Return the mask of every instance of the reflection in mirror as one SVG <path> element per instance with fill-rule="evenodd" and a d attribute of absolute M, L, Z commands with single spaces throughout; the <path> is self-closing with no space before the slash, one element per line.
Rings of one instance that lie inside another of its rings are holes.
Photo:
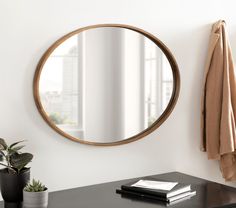
<path fill-rule="evenodd" d="M 83 31 L 67 39 L 54 50 L 47 59 L 43 66 L 40 77 L 39 84 L 39 97 L 44 110 L 51 122 L 56 125 L 59 129 L 71 136 L 85 141 L 103 143 L 119 141 L 126 139 L 138 134 L 146 129 L 154 123 L 161 115 L 165 110 L 170 101 L 173 91 L 173 73 L 169 62 L 162 50 L 152 41 L 143 35 L 135 31 L 123 28 L 111 27 L 100 27 Z"/>

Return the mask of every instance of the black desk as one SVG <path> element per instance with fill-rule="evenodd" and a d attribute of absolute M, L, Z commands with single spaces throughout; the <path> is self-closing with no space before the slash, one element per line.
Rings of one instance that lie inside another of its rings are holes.
<path fill-rule="evenodd" d="M 116 189 L 120 187 L 121 185 L 135 179 L 128 179 L 130 180 L 125 180 L 101 184 L 54 192 L 49 193 L 49 204 L 48 208 L 155 208 L 166 207 L 166 206 L 157 202 L 149 201 L 141 201 L 137 199 L 122 198 L 120 194 L 116 194 Z M 202 208 L 225 207 L 236 207 L 232 205 L 230 206 L 223 206 L 225 205 L 235 203 L 236 205 L 236 189 L 231 187 L 209 181 L 177 172 L 173 172 L 169 173 L 151 176 L 155 178 L 192 184 L 192 189 L 197 191 L 197 194 L 195 196 L 188 200 L 183 201 L 173 205 L 169 205 L 168 207 L 183 208 Z M 4 208 L 4 203 L 0 201 L 0 208 Z"/>

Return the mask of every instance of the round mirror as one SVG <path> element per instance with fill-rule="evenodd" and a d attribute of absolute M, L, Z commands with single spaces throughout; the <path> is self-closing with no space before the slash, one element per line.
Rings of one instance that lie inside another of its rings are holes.
<path fill-rule="evenodd" d="M 179 72 L 176 62 L 174 58 L 168 49 L 162 42 L 152 35 L 140 29 L 125 25 L 106 24 L 91 26 L 77 30 L 68 34 L 57 41 L 48 49 L 41 59 L 36 70 L 34 82 L 34 95 L 37 107 L 47 123 L 60 134 L 70 139 L 83 143 L 97 145 L 115 145 L 130 142 L 142 138 L 156 129 L 170 114 L 177 100 L 180 84 Z"/>

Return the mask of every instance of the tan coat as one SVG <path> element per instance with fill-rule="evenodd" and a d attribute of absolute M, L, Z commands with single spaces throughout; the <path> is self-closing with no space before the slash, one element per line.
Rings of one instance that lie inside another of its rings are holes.
<path fill-rule="evenodd" d="M 202 133 L 201 150 L 206 151 L 209 159 L 215 159 L 219 160 L 223 177 L 228 181 L 236 180 L 236 163 L 235 150 L 236 146 L 235 142 L 236 136 L 235 128 L 236 114 L 236 82 L 232 57 L 226 31 L 226 26 L 224 21 L 220 20 L 213 25 L 211 34 L 205 71 L 203 96 L 202 101 Z"/>

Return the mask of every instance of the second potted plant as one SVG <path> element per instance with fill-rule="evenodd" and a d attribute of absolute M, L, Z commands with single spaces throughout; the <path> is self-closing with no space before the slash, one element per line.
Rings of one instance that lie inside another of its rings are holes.
<path fill-rule="evenodd" d="M 27 184 L 23 191 L 23 201 L 24 207 L 29 208 L 27 207 L 34 208 L 38 208 L 47 207 L 48 203 L 48 191 L 47 187 L 43 185 L 40 181 L 37 181 L 33 179 L 32 182 Z"/>
<path fill-rule="evenodd" d="M 18 202 L 23 200 L 23 189 L 26 185 L 30 179 L 30 168 L 26 167 L 27 164 L 32 161 L 33 155 L 29 153 L 21 153 L 20 151 L 24 146 L 25 145 L 20 145 L 23 141 L 16 142 L 8 146 L 4 139 L 0 139 L 0 165 L 4 166 L 5 168 L 0 170 L 0 184 L 1 192 L 3 199 L 7 202 Z"/>

